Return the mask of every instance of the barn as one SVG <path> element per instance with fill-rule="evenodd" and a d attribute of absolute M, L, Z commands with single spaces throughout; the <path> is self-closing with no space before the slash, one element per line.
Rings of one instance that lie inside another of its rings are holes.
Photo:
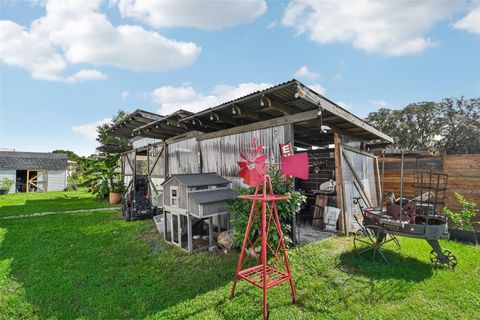
<path fill-rule="evenodd" d="M 9 191 L 10 193 L 21 192 L 36 192 L 61 191 L 67 189 L 67 172 L 68 160 L 65 154 L 44 153 L 32 152 L 4 151 L 0 151 L 0 180 L 7 178 L 14 181 L 14 183 Z"/>

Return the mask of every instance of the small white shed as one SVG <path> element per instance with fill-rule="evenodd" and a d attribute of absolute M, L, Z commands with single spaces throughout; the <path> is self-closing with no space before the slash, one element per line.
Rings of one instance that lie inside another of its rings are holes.
<path fill-rule="evenodd" d="M 7 178 L 15 182 L 9 192 L 13 193 L 18 192 L 34 192 L 61 191 L 67 189 L 67 172 L 68 160 L 66 154 L 9 151 L 0 151 L 0 179 Z"/>

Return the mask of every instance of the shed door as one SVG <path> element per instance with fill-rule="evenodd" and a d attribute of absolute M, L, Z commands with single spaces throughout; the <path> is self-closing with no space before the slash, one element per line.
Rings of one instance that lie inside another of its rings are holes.
<path fill-rule="evenodd" d="M 48 171 L 46 170 L 27 170 L 27 175 L 26 192 L 44 192 L 48 191 Z"/>

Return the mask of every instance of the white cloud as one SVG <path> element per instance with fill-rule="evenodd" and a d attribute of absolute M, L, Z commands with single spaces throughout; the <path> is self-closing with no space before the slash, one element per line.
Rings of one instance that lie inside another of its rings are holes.
<path fill-rule="evenodd" d="M 122 93 L 121 91 L 121 96 L 123 100 L 125 100 L 129 97 L 130 93 L 127 91 L 123 91 Z"/>
<path fill-rule="evenodd" d="M 106 118 L 95 122 L 81 125 L 77 125 L 72 127 L 72 131 L 79 134 L 84 136 L 86 138 L 91 142 L 96 142 L 96 139 L 98 135 L 97 132 L 97 126 L 102 125 L 102 124 L 111 122 L 113 120 L 110 118 Z"/>
<path fill-rule="evenodd" d="M 207 94 L 200 93 L 190 86 L 182 86 L 178 87 L 168 86 L 163 86 L 156 89 L 151 92 L 150 95 L 154 102 L 160 105 L 160 109 L 157 111 L 161 114 L 169 114 L 174 112 L 181 108 L 187 110 L 194 112 L 197 112 L 246 95 L 272 86 L 272 83 L 242 83 L 236 86 L 234 86 L 221 84 L 216 86 Z"/>
<path fill-rule="evenodd" d="M 476 6 L 464 17 L 460 20 L 454 24 L 454 28 L 464 30 L 473 33 L 480 34 L 480 1 L 476 1 Z"/>
<path fill-rule="evenodd" d="M 269 23 L 266 28 L 267 30 L 275 28 L 277 25 L 277 21 L 273 21 Z"/>
<path fill-rule="evenodd" d="M 374 99 L 369 101 L 372 105 L 378 108 L 389 108 L 389 104 L 386 101 L 377 99 Z"/>
<path fill-rule="evenodd" d="M 334 74 L 333 79 L 339 81 L 343 79 L 343 75 L 342 74 L 337 72 L 337 73 Z"/>
<path fill-rule="evenodd" d="M 299 68 L 299 69 L 295 71 L 294 76 L 300 78 L 304 78 L 310 80 L 316 80 L 320 75 L 310 70 L 307 65 L 304 65 Z"/>
<path fill-rule="evenodd" d="M 309 0 L 301 1 L 295 0 L 290 2 L 283 16 L 282 24 L 295 28 L 298 34 L 306 33 L 311 40 L 320 44 L 339 43 L 347 43 L 360 50 L 394 56 L 413 54 L 421 52 L 436 45 L 435 41 L 425 36 L 428 30 L 434 23 L 447 17 L 456 9 L 463 5 L 463 2 L 453 1 L 449 2 L 443 1 L 373 1 L 369 0 L 355 1 L 319 1 Z"/>
<path fill-rule="evenodd" d="M 95 69 L 83 69 L 72 75 L 67 78 L 66 77 L 66 82 L 72 83 L 81 82 L 89 80 L 103 80 L 107 78 L 107 76 L 103 73 Z"/>
<path fill-rule="evenodd" d="M 327 90 L 322 86 L 319 84 L 308 84 L 307 86 L 313 90 L 317 93 L 323 95 L 325 95 Z"/>
<path fill-rule="evenodd" d="M 33 77 L 38 79 L 64 81 L 70 78 L 63 75 L 69 64 L 85 63 L 97 66 L 107 65 L 130 70 L 138 70 L 155 72 L 184 67 L 193 64 L 202 50 L 192 42 L 179 42 L 165 37 L 156 32 L 149 31 L 137 25 L 125 25 L 113 26 L 104 14 L 99 13 L 101 2 L 97 0 L 81 1 L 64 1 L 52 0 L 47 2 L 46 9 L 46 15 L 32 22 L 29 30 L 11 21 L 5 20 L 0 22 L 1 31 L 0 38 L 2 45 L 0 51 L 0 58 L 4 63 L 21 67 L 30 71 Z"/>
<path fill-rule="evenodd" d="M 67 64 L 61 55 L 57 53 L 47 38 L 37 34 L 28 32 L 25 28 L 11 21 L 3 20 L 0 23 L 0 58 L 3 63 L 10 65 L 21 67 L 31 72 L 33 78 L 47 80 L 61 80 L 60 73 L 66 68 Z"/>
<path fill-rule="evenodd" d="M 191 27 L 209 30 L 216 30 L 250 22 L 254 20 L 265 13 L 267 9 L 266 1 L 262 0 L 240 1 L 189 1 L 135 0 L 119 0 L 119 6 L 120 12 L 123 17 L 130 17 L 142 20 L 155 27 Z"/>
<path fill-rule="evenodd" d="M 339 101 L 337 102 L 336 103 L 336 104 L 343 108 L 348 110 L 351 109 L 351 105 L 345 102 Z"/>

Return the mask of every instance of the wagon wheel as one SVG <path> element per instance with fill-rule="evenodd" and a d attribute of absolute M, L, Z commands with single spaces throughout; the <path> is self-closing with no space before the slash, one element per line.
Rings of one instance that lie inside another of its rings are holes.
<path fill-rule="evenodd" d="M 433 250 L 430 253 L 430 260 L 432 264 L 437 265 L 444 265 L 449 268 L 452 269 L 456 268 L 457 263 L 457 259 L 455 255 L 451 252 L 449 250 L 445 249 L 442 254 L 443 255 L 438 255 L 438 253 Z"/>
<path fill-rule="evenodd" d="M 388 265 L 388 261 L 381 251 L 381 246 L 392 239 L 386 240 L 386 234 L 384 229 L 380 227 L 372 225 L 369 225 L 357 231 L 354 235 L 354 247 L 358 254 L 362 254 L 371 250 L 372 252 L 372 258 L 375 259 L 378 252 Z"/>

